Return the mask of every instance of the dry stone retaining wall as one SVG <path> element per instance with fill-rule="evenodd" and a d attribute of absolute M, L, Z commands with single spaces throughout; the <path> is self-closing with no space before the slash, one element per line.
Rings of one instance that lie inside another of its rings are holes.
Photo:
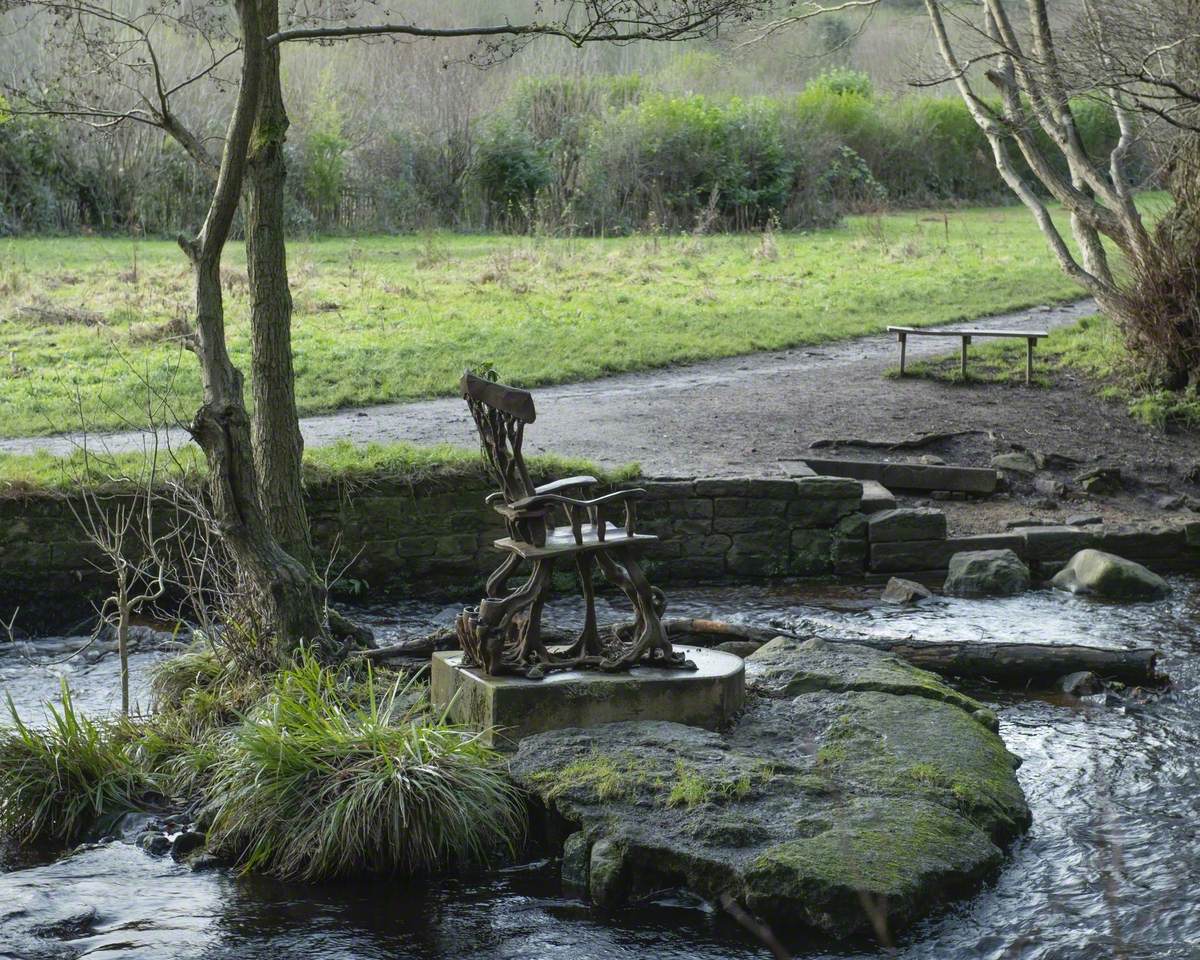
<path fill-rule="evenodd" d="M 639 509 L 640 532 L 657 534 L 662 541 L 647 551 L 645 566 L 656 584 L 673 584 L 748 578 L 862 574 L 868 555 L 866 518 L 860 513 L 862 488 L 857 480 L 828 477 L 807 477 L 796 479 L 694 478 L 639 482 L 648 492 Z M 471 475 L 416 483 L 381 481 L 352 490 L 341 484 L 310 485 L 307 494 L 314 544 L 323 555 L 335 551 L 347 585 L 361 585 L 367 598 L 380 599 L 396 596 L 472 596 L 500 559 L 491 542 L 506 534 L 499 516 L 482 502 L 492 489 L 482 477 Z M 38 495 L 0 499 L 0 616 L 6 620 L 19 606 L 18 624 L 28 631 L 61 630 L 87 617 L 108 589 L 107 579 L 93 566 L 100 558 L 83 537 L 69 501 L 62 496 Z"/>

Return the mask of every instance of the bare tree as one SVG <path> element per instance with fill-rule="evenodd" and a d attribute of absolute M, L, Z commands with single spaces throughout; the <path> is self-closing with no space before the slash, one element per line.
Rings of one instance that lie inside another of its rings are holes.
<path fill-rule="evenodd" d="M 179 525 L 157 511 L 159 472 L 158 450 L 156 445 L 133 476 L 114 474 L 107 493 L 91 484 L 95 471 L 92 457 L 84 446 L 78 496 L 67 501 L 88 540 L 98 552 L 99 558 L 92 563 L 102 573 L 110 577 L 114 589 L 99 606 L 97 631 L 107 626 L 115 633 L 120 666 L 121 710 L 127 717 L 130 706 L 129 681 L 129 637 L 134 617 L 149 613 L 166 594 L 171 583 L 169 548 L 180 535 Z"/>
<path fill-rule="evenodd" d="M 954 84 L 992 148 L 995 163 L 1004 180 L 1031 211 L 1063 270 L 1091 293 L 1106 312 L 1120 323 L 1133 350 L 1168 386 L 1182 387 L 1200 375 L 1200 289 L 1194 260 L 1200 248 L 1197 242 L 1197 124 L 1200 84 L 1195 68 L 1200 44 L 1200 7 L 1192 0 L 1125 0 L 1112 4 L 1083 0 L 1057 12 L 1059 27 L 1054 27 L 1046 0 L 1024 0 L 1025 24 L 1016 23 L 1007 0 L 982 0 L 967 56 L 953 43 L 946 21 L 960 12 L 939 0 L 924 0 L 939 52 L 948 73 L 943 79 Z M 1171 183 L 1178 203 L 1168 228 L 1150 229 L 1135 202 L 1127 163 L 1136 144 L 1154 134 L 1154 126 L 1167 127 L 1175 169 Z M 1113 111 L 1120 135 L 1104 157 L 1091 154 L 1081 138 L 1074 105 L 1080 97 L 1099 101 Z M 1053 221 L 1044 198 L 1046 193 L 1068 211 L 1076 254 Z M 983 63 L 983 74 L 1000 97 L 998 103 L 977 91 L 970 68 Z M 1101 238 L 1108 238 L 1123 255 L 1122 273 L 1115 271 Z M 1014 160 L 1020 156 L 1042 189 L 1026 181 Z"/>
<path fill-rule="evenodd" d="M 304 641 L 337 650 L 333 634 L 355 635 L 350 626 L 328 610 L 324 588 L 311 562 L 301 489 L 301 441 L 295 405 L 290 333 L 291 301 L 287 276 L 283 210 L 284 144 L 287 122 L 279 79 L 279 50 L 287 43 L 389 38 L 395 40 L 478 38 L 481 62 L 508 56 L 538 37 L 556 37 L 575 45 L 680 40 L 707 35 L 732 19 L 747 19 L 769 4 L 766 0 L 548 0 L 532 3 L 528 20 L 444 25 L 411 22 L 378 8 L 379 22 L 365 20 L 357 6 L 322 3 L 310 10 L 301 0 L 282 27 L 277 0 L 232 0 L 232 20 L 221 5 L 103 0 L 6 0 L 8 13 L 20 23 L 49 18 L 68 80 L 50 86 L 25 75 L 9 86 L 15 110 L 74 118 L 100 127 L 136 122 L 158 127 L 177 141 L 198 164 L 211 171 L 214 191 L 199 232 L 179 241 L 192 267 L 194 293 L 194 333 L 190 340 L 200 362 L 204 401 L 188 427 L 209 462 L 211 509 L 218 529 L 257 601 L 282 654 Z M 245 403 L 242 373 L 229 360 L 219 266 L 244 186 L 248 187 L 246 218 L 252 297 L 252 385 L 255 403 L 254 428 Z M 236 91 L 220 155 L 186 125 L 172 102 L 181 89 L 206 80 Z M 161 38 L 182 31 L 194 37 L 202 61 L 184 70 L 163 61 Z M 235 80 L 231 64 L 241 60 Z"/>

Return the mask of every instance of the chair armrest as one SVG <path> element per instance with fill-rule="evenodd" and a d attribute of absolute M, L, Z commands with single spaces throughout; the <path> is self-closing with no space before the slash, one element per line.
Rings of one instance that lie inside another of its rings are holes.
<path fill-rule="evenodd" d="M 596 478 L 588 475 L 580 475 L 561 479 L 535 487 L 534 491 L 535 495 L 556 493 L 563 490 L 593 486 L 598 482 Z"/>
<path fill-rule="evenodd" d="M 644 496 L 646 490 L 638 488 L 632 488 L 616 491 L 597 498 L 587 499 L 578 499 L 551 493 L 539 493 L 514 502 L 508 506 L 514 509 L 523 509 L 542 505 L 548 503 L 558 503 L 578 507 L 591 507 L 609 503 L 613 503 L 636 499 Z"/>

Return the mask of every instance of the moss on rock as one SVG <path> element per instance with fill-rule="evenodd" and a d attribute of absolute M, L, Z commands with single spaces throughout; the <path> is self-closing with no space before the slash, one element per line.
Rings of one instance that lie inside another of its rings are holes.
<path fill-rule="evenodd" d="M 581 828 L 571 841 L 569 879 L 578 884 L 586 871 L 592 899 L 610 906 L 664 885 L 681 885 L 706 898 L 731 892 L 774 925 L 810 925 L 838 935 L 869 931 L 882 921 L 893 933 L 938 905 L 962 895 L 1003 861 L 1002 847 L 1029 825 L 1029 812 L 1014 774 L 1017 762 L 993 730 L 973 716 L 983 708 L 931 676 L 866 647 L 772 641 L 741 721 L 724 734 L 666 722 L 630 722 L 539 734 L 523 741 L 510 766 L 515 778 L 557 814 Z"/>

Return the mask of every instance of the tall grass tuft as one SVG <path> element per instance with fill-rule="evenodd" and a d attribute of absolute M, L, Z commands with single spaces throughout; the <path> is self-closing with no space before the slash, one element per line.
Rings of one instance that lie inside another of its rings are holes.
<path fill-rule="evenodd" d="M 523 829 L 523 807 L 492 751 L 482 745 L 476 734 L 432 720 L 400 705 L 407 690 L 395 686 L 379 697 L 372 676 L 350 701 L 334 673 L 305 654 L 295 667 L 279 672 L 269 695 L 230 737 L 213 769 L 208 794 L 216 813 L 209 837 L 209 847 L 235 859 L 245 868 L 292 879 L 313 880 L 364 872 L 413 873 L 484 861 L 506 847 L 511 851 Z"/>
<path fill-rule="evenodd" d="M 61 704 L 47 706 L 49 723 L 43 728 L 28 726 L 18 715 L 10 697 L 7 702 L 13 725 L 0 728 L 0 836 L 22 843 L 68 844 L 76 841 L 103 815 L 139 808 L 156 787 L 152 780 L 130 755 L 116 726 L 97 722 L 76 711 L 66 680 L 62 681 Z"/>

